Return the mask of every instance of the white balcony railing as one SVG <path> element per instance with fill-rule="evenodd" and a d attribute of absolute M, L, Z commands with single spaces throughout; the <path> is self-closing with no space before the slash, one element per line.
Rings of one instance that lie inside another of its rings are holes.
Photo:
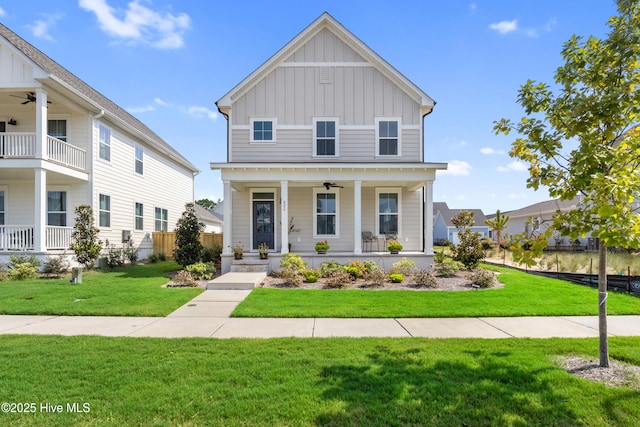
<path fill-rule="evenodd" d="M 34 250 L 34 234 L 35 227 L 27 225 L 4 225 L 0 227 L 0 250 L 27 251 Z M 46 250 L 62 250 L 70 248 L 72 227 L 50 226 L 46 226 Z"/>
<path fill-rule="evenodd" d="M 49 160 L 71 168 L 77 169 L 82 171 L 86 171 L 87 154 L 85 150 L 53 137 L 47 136 L 46 156 Z M 36 154 L 36 137 L 35 133 L 23 132 L 8 132 L 6 133 L 0 133 L 0 157 L 7 158 L 35 158 Z"/>

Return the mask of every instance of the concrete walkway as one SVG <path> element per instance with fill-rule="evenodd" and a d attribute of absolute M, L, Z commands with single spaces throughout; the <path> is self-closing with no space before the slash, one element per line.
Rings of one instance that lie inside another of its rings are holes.
<path fill-rule="evenodd" d="M 417 337 L 440 338 L 501 338 L 598 337 L 598 316 L 569 316 L 505 318 L 499 317 L 455 318 L 405 318 L 401 319 L 329 318 L 229 318 L 230 312 L 252 291 L 248 290 L 208 290 L 166 317 L 49 316 L 15 315 L 0 316 L 0 334 L 94 335 L 105 336 L 149 337 L 271 338 L 282 337 Z M 608 336 L 640 336 L 640 316 L 608 316 Z"/>

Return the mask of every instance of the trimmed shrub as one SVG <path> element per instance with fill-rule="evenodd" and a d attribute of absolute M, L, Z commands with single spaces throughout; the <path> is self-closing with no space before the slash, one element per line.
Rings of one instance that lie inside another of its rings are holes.
<path fill-rule="evenodd" d="M 327 276 L 326 280 L 325 287 L 332 289 L 340 289 L 344 287 L 351 282 L 351 276 L 348 272 L 343 270 L 333 272 L 328 278 Z"/>
<path fill-rule="evenodd" d="M 432 272 L 425 268 L 416 271 L 413 275 L 413 281 L 416 286 L 419 287 L 437 288 L 438 286 L 437 280 L 435 276 Z"/>
<path fill-rule="evenodd" d="M 196 280 L 211 280 L 216 270 L 214 263 L 211 262 L 207 263 L 202 262 L 198 262 L 185 267 L 185 271 L 191 274 L 192 277 Z"/>
<path fill-rule="evenodd" d="M 301 286 L 303 282 L 303 278 L 301 273 L 295 269 L 289 268 L 285 268 L 278 271 L 278 276 L 287 284 L 291 286 L 297 287 Z"/>
<path fill-rule="evenodd" d="M 17 281 L 32 279 L 37 277 L 38 270 L 34 265 L 28 262 L 14 263 L 12 261 L 12 265 L 8 268 L 8 273 L 10 280 L 19 280 Z"/>
<path fill-rule="evenodd" d="M 116 247 L 115 245 L 108 245 L 107 250 L 106 256 L 105 258 L 106 266 L 111 269 L 120 266 L 124 265 L 124 253 L 123 248 Z"/>
<path fill-rule="evenodd" d="M 58 277 L 64 274 L 68 271 L 69 265 L 64 256 L 49 256 L 44 263 L 42 269 L 42 273 L 50 277 Z"/>
<path fill-rule="evenodd" d="M 335 260 L 325 262 L 321 263 L 320 269 L 321 275 L 323 278 L 327 278 L 337 272 L 344 271 L 344 267 L 340 264 L 335 261 Z"/>
<path fill-rule="evenodd" d="M 404 279 L 404 275 L 400 273 L 391 273 L 389 276 L 390 281 L 393 283 L 401 283 Z"/>
<path fill-rule="evenodd" d="M 308 270 L 304 270 L 303 275 L 304 277 L 304 281 L 308 283 L 316 283 L 320 276 L 320 272 L 318 270 L 314 269 L 306 269 Z"/>
<path fill-rule="evenodd" d="M 285 269 L 290 269 L 300 273 L 304 271 L 307 267 L 306 263 L 303 260 L 300 255 L 292 253 L 286 253 L 282 258 L 280 264 L 280 268 Z"/>
<path fill-rule="evenodd" d="M 445 258 L 443 262 L 436 264 L 437 275 L 443 277 L 451 277 L 455 276 L 458 271 L 462 268 L 462 264 L 449 258 Z"/>
<path fill-rule="evenodd" d="M 472 283 L 483 288 L 489 288 L 494 286 L 495 280 L 495 276 L 493 272 L 485 269 L 477 269 L 472 272 L 470 279 Z"/>
<path fill-rule="evenodd" d="M 358 279 L 363 277 L 367 271 L 367 267 L 362 261 L 358 260 L 350 261 L 342 268 L 354 279 Z"/>
<path fill-rule="evenodd" d="M 392 264 L 392 273 L 399 273 L 405 275 L 410 275 L 415 271 L 416 267 L 416 263 L 412 260 L 408 260 L 405 256 L 399 261 Z"/>

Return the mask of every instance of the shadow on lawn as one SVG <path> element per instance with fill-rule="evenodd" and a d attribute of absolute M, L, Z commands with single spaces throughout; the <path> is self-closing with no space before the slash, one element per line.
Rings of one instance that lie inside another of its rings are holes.
<path fill-rule="evenodd" d="M 509 359 L 509 353 L 467 352 L 471 357 L 468 363 L 453 362 L 440 360 L 433 363 L 417 348 L 402 352 L 394 352 L 384 347 L 378 347 L 376 352 L 368 355 L 369 363 L 354 365 L 336 365 L 325 368 L 322 372 L 321 385 L 326 388 L 323 397 L 330 401 L 336 401 L 338 410 L 320 415 L 315 421 L 320 425 L 546 425 L 552 424 L 576 425 L 581 423 L 565 403 L 572 397 L 557 393 L 545 374 L 550 368 L 534 370 L 522 368 Z"/>

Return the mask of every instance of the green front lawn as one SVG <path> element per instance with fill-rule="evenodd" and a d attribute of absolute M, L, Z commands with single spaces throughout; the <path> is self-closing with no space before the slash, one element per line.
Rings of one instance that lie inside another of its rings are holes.
<path fill-rule="evenodd" d="M 495 267 L 500 272 L 499 279 L 504 284 L 504 288 L 461 292 L 439 291 L 311 290 L 290 290 L 257 288 L 232 313 L 232 317 L 335 317 L 352 318 L 463 317 L 519 316 L 597 315 L 597 290 L 563 281 L 528 274 L 512 269 Z M 640 314 L 640 297 L 611 292 L 607 301 L 608 313 L 613 315 Z"/>
<path fill-rule="evenodd" d="M 0 314 L 88 315 L 133 316 L 165 316 L 189 301 L 204 290 L 200 289 L 162 288 L 170 280 L 167 273 L 181 269 L 175 262 L 163 262 L 155 264 L 126 266 L 112 270 L 84 272 L 82 284 L 70 284 L 69 279 L 41 279 L 25 281 L 0 281 Z"/>
<path fill-rule="evenodd" d="M 1 425 L 57 426 L 80 425 L 120 426 L 124 425 L 195 426 L 310 426 L 315 425 L 358 426 L 462 426 L 498 425 L 503 426 L 589 426 L 636 425 L 640 416 L 640 393 L 630 388 L 611 388 L 570 375 L 554 363 L 556 356 L 586 355 L 596 359 L 599 345 L 596 339 L 431 340 L 427 339 L 307 339 L 239 340 L 110 338 L 96 337 L 4 336 L 0 338 L 0 393 L 3 402 L 23 404 L 22 408 L 35 408 L 35 413 L 0 413 Z M 640 365 L 640 338 L 610 338 L 612 358 Z M 62 413 L 45 412 L 47 405 L 62 405 Z M 69 412 L 74 406 L 84 413 Z"/>

